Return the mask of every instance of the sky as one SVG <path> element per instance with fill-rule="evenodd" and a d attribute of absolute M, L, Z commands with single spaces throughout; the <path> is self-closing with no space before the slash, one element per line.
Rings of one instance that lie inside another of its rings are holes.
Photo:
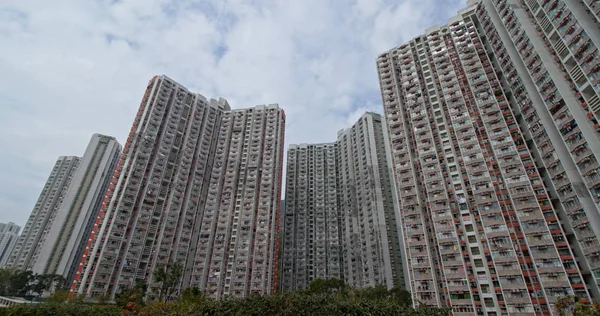
<path fill-rule="evenodd" d="M 375 60 L 377 55 L 409 40 L 434 24 L 442 24 L 467 4 L 465 0 L 110 0 L 2 0 L 0 6 L 0 221 L 24 225 L 58 156 L 82 155 L 92 134 L 99 133 L 115 136 L 123 145 L 147 83 L 155 74 L 165 74 L 191 90 L 210 98 L 225 97 L 233 108 L 244 108 L 262 104 L 278 103 L 287 114 L 286 143 L 334 142 L 338 130 L 349 127 L 366 111 L 382 112 Z"/>

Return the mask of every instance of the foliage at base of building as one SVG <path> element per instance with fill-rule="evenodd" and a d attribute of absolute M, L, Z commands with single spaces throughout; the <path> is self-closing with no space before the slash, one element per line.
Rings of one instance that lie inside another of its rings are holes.
<path fill-rule="evenodd" d="M 397 315 L 418 316 L 422 315 L 445 316 L 451 314 L 448 309 L 429 308 L 424 306 L 416 309 L 411 308 L 410 293 L 400 289 L 389 290 L 382 286 L 364 289 L 351 289 L 340 280 L 314 280 L 308 290 L 285 293 L 281 295 L 255 295 L 243 299 L 229 298 L 219 301 L 208 298 L 197 288 L 190 288 L 183 291 L 176 300 L 168 301 L 157 300 L 153 302 L 141 300 L 139 294 L 144 292 L 133 289 L 128 295 L 123 295 L 114 305 L 106 304 L 87 304 L 77 298 L 60 302 L 56 294 L 46 302 L 37 304 L 23 304 L 0 310 L 0 316 L 28 316 L 59 315 L 99 315 L 103 316 L 122 315 L 156 316 L 161 315 L 269 315 L 387 315 Z"/>

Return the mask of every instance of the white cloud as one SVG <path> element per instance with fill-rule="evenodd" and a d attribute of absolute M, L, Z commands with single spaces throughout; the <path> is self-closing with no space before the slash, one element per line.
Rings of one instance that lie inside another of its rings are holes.
<path fill-rule="evenodd" d="M 402 43 L 435 23 L 441 23 L 465 4 L 465 0 L 402 0 L 352 0 L 345 3 L 331 0 L 274 1 L 268 0 L 243 1 L 139 0 L 57 1 L 28 0 L 0 2 L 0 97 L 2 108 L 0 126 L 0 220 L 24 223 L 56 158 L 61 155 L 82 155 L 90 135 L 97 132 L 115 136 L 123 143 L 147 82 L 153 75 L 164 73 L 191 89 L 210 97 L 226 97 L 234 108 L 277 102 L 286 110 L 288 120 L 286 140 L 290 143 L 334 141 L 337 130 L 350 126 L 365 110 L 381 112 L 375 64 L 377 54 Z"/>

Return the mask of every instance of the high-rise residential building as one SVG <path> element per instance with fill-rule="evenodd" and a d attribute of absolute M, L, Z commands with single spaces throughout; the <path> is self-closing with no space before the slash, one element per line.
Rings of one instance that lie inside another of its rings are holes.
<path fill-rule="evenodd" d="M 313 279 L 342 278 L 348 285 L 359 288 L 379 285 L 404 287 L 404 274 L 401 241 L 397 213 L 397 201 L 392 182 L 391 157 L 386 149 L 387 140 L 385 126 L 380 114 L 366 113 L 350 128 L 339 132 L 337 141 L 332 143 L 290 145 L 288 151 L 286 193 L 286 213 L 283 233 L 282 290 L 293 290 L 306 288 Z"/>
<path fill-rule="evenodd" d="M 400 237 L 397 199 L 393 189 L 391 157 L 388 150 L 387 130 L 382 116 L 374 113 L 366 113 L 351 128 L 339 132 L 337 142 L 339 152 L 337 153 L 338 175 L 338 206 L 342 223 L 341 228 L 343 251 L 344 279 L 348 285 L 359 288 L 370 287 L 380 284 L 386 285 L 388 288 L 405 286 L 402 249 Z"/>
<path fill-rule="evenodd" d="M 198 208 L 202 203 L 207 187 L 215 144 L 218 134 L 218 121 L 224 110 L 230 108 L 225 100 L 208 100 L 201 95 L 192 93 L 166 76 L 157 76 L 150 80 L 131 129 L 98 217 L 98 224 L 91 233 L 72 287 L 73 291 L 86 294 L 90 297 L 107 294 L 112 295 L 124 288 L 134 286 L 137 280 L 147 280 L 151 286 L 152 271 L 158 266 L 173 262 L 184 263 L 194 246 L 193 237 Z"/>
<path fill-rule="evenodd" d="M 282 199 L 280 207 L 280 222 L 284 225 L 280 224 L 278 232 L 277 237 L 279 241 L 278 250 L 278 261 L 280 265 L 277 270 L 277 276 L 276 274 L 277 282 L 276 284 L 277 288 L 276 292 L 280 293 L 283 291 L 282 274 L 282 270 L 281 266 L 283 255 L 283 247 L 284 241 L 283 233 L 285 222 L 285 203 L 286 205 L 285 199 Z"/>
<path fill-rule="evenodd" d="M 283 225 L 283 240 L 281 278 L 283 291 L 302 289 L 307 288 L 310 282 L 315 279 L 343 278 L 342 253 L 340 242 L 340 221 L 337 202 L 337 182 L 336 143 L 325 143 L 323 144 L 311 144 L 289 145 L 287 153 L 286 184 L 286 212 Z"/>
<path fill-rule="evenodd" d="M 11 267 L 23 270 L 30 270 L 38 274 L 58 274 L 64 276 L 70 283 L 78 266 L 90 233 L 95 224 L 98 213 L 117 163 L 121 148 L 115 138 L 94 133 L 89 143 L 83 157 L 60 157 L 57 162 L 27 223 L 10 256 L 7 265 Z"/>
<path fill-rule="evenodd" d="M 43 247 L 42 241 L 51 228 L 58 211 L 61 206 L 72 179 L 80 162 L 81 158 L 73 156 L 61 156 L 57 160 L 24 228 L 15 245 L 6 265 L 10 267 L 22 270 L 31 270 L 35 264 L 38 257 L 37 256 Z"/>
<path fill-rule="evenodd" d="M 262 106 L 241 110 L 231 110 L 226 100 L 209 100 L 197 93 L 193 93 L 166 76 L 156 76 L 149 82 L 120 160 L 98 217 L 98 225 L 91 233 L 72 287 L 72 293 L 84 293 L 88 297 L 108 294 L 112 297 L 122 289 L 132 287 L 139 281 L 145 281 L 149 284 L 148 295 L 156 295 L 159 284 L 153 281 L 153 270 L 170 262 L 180 262 L 184 267 L 184 274 L 177 288 L 198 286 L 209 295 L 219 298 L 227 294 L 242 296 L 250 293 L 270 293 L 275 283 L 277 250 L 276 232 L 278 226 L 284 117 L 283 111 L 276 105 Z"/>
<path fill-rule="evenodd" d="M 12 222 L 7 223 L 0 223 L 0 268 L 6 265 L 8 261 L 10 255 L 16 243 L 19 236 L 20 226 L 19 226 Z"/>
<path fill-rule="evenodd" d="M 219 298 L 226 296 L 241 297 L 251 294 L 272 294 L 277 283 L 279 218 L 280 213 L 285 115 L 277 104 L 246 109 L 226 111 L 223 115 L 207 197 L 199 227 L 197 243 L 193 258 L 188 263 L 187 268 L 191 271 L 189 279 L 184 279 L 190 286 L 199 286 L 209 296 Z"/>
<path fill-rule="evenodd" d="M 598 279 L 600 275 L 599 214 L 600 188 L 597 157 L 600 148 L 597 119 L 599 102 L 597 81 L 600 68 L 597 47 L 600 43 L 595 1 L 527 0 L 492 0 L 472 3 L 444 25 L 431 27 L 426 33 L 380 55 L 377 64 L 394 165 L 394 176 L 401 207 L 402 228 L 408 263 L 408 284 L 415 302 L 438 306 L 451 306 L 455 315 L 529 315 L 555 313 L 554 304 L 559 296 L 574 294 L 584 300 L 598 297 Z"/>
<path fill-rule="evenodd" d="M 505 51 L 498 51 L 497 59 L 505 73 L 514 72 L 517 76 L 509 76 L 507 80 L 518 103 L 521 124 L 530 132 L 531 146 L 537 149 L 540 169 L 545 172 L 545 179 L 551 189 L 551 195 L 559 213 L 559 218 L 576 255 L 576 261 L 589 291 L 594 299 L 600 298 L 600 200 L 600 167 L 598 160 L 600 153 L 600 86 L 599 82 L 600 72 L 600 33 L 598 29 L 598 3 L 591 1 L 530 1 L 522 3 L 492 2 L 478 8 L 491 48 L 498 49 L 500 40 L 510 44 Z M 515 61 L 511 64 L 501 62 L 508 59 Z"/>
<path fill-rule="evenodd" d="M 68 285 L 72 282 L 75 272 L 78 267 L 90 233 L 96 223 L 96 219 L 117 164 L 121 150 L 121 146 L 114 137 L 97 134 L 94 134 L 91 139 L 80 162 L 74 174 L 60 206 L 57 210 L 50 228 L 45 232 L 39 242 L 41 246 L 36 251 L 32 259 L 31 269 L 34 273 L 43 274 L 55 274 L 62 275 L 66 279 Z"/>

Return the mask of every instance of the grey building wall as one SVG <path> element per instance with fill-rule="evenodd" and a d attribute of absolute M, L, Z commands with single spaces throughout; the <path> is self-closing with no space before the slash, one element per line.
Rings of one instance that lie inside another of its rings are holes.
<path fill-rule="evenodd" d="M 211 178 L 199 232 L 198 246 L 188 264 L 192 269 L 190 286 L 198 286 L 210 297 L 221 299 L 226 296 L 243 297 L 252 294 L 272 294 L 276 286 L 275 278 L 278 272 L 278 245 L 277 238 L 279 230 L 285 117 L 283 110 L 276 104 L 257 106 L 253 108 L 227 111 L 223 115 Z"/>
<path fill-rule="evenodd" d="M 344 278 L 347 284 L 356 288 L 369 287 L 382 284 L 388 287 L 404 287 L 404 277 L 398 230 L 398 206 L 392 191 L 393 186 L 390 172 L 391 162 L 386 151 L 385 140 L 386 134 L 381 115 L 367 112 L 351 128 L 339 132 L 337 141 L 338 181 L 338 207 L 340 212 L 343 255 Z"/>
<path fill-rule="evenodd" d="M 366 113 L 350 129 L 339 131 L 336 143 L 289 145 L 288 154 L 286 193 L 286 216 L 284 226 L 284 240 L 282 264 L 282 286 L 284 290 L 305 289 L 314 278 L 342 278 L 350 286 L 359 288 L 379 285 L 405 287 L 398 213 L 398 204 L 393 187 L 391 168 L 391 157 L 388 152 L 385 126 L 380 114 Z"/>
<path fill-rule="evenodd" d="M 534 102 L 530 107 L 522 107 L 524 114 L 522 124 L 531 131 L 532 142 L 540 151 L 540 165 L 545 166 L 547 182 L 551 184 L 551 193 L 557 201 L 557 207 L 570 242 L 574 249 L 581 272 L 593 297 L 600 297 L 599 285 L 600 279 L 600 245 L 598 238 L 600 231 L 599 195 L 600 189 L 598 154 L 600 147 L 598 116 L 600 112 L 599 83 L 600 69 L 598 51 L 600 35 L 597 29 L 597 7 L 591 2 L 554 1 L 550 2 L 530 1 L 522 4 L 509 1 L 485 4 L 490 18 L 498 30 L 516 71 L 526 79 L 521 81 L 511 77 L 514 88 L 524 90 Z"/>
<path fill-rule="evenodd" d="M 589 41 L 581 35 L 579 46 L 566 47 L 569 35 L 586 28 L 584 21 L 593 17 L 591 13 L 584 17 L 581 8 L 590 4 L 564 1 L 515 1 L 494 0 L 473 3 L 442 26 L 435 26 L 407 43 L 380 55 L 377 64 L 394 166 L 395 183 L 401 206 L 402 230 L 406 252 L 410 289 L 416 302 L 438 306 L 451 305 L 454 315 L 490 314 L 529 315 L 555 312 L 553 304 L 559 296 L 574 294 L 585 299 L 598 295 L 594 272 L 598 250 L 595 224 L 598 220 L 595 192 L 597 127 L 592 105 L 597 100 L 590 76 L 595 64 L 582 65 L 580 61 L 595 62 L 595 48 L 591 46 L 598 30 L 588 29 Z M 576 67 L 584 67 L 586 76 Z"/>
<path fill-rule="evenodd" d="M 195 246 L 194 236 L 197 222 L 202 215 L 200 208 L 205 196 L 218 132 L 220 116 L 229 106 L 225 100 L 208 100 L 200 94 L 193 93 L 166 76 L 157 76 L 150 81 L 137 114 L 122 155 L 108 190 L 99 215 L 101 222 L 91 233 L 88 240 L 89 246 L 84 252 L 81 270 L 76 272 L 72 291 L 91 297 L 107 294 L 113 296 L 121 290 L 133 286 L 138 280 L 145 280 L 149 283 L 148 295 L 157 294 L 157 285 L 152 279 L 152 272 L 157 266 L 166 265 L 169 261 L 185 263 Z"/>
<path fill-rule="evenodd" d="M 12 222 L 7 223 L 0 223 L 0 267 L 5 266 L 13 249 L 16 244 L 17 240 L 19 236 L 19 232 L 21 227 Z"/>
<path fill-rule="evenodd" d="M 61 207 L 69 186 L 80 162 L 81 158 L 72 156 L 61 156 L 57 160 L 45 185 L 11 254 L 8 260 L 7 266 L 22 270 L 31 270 L 35 266 L 37 257 L 35 254 L 40 252 L 43 246 L 42 240 L 51 228 L 58 211 Z"/>
<path fill-rule="evenodd" d="M 337 203 L 336 143 L 326 143 L 324 144 L 310 144 L 290 145 L 287 152 L 286 185 L 286 214 L 283 226 L 282 270 L 281 274 L 283 291 L 306 289 L 313 279 L 343 278 L 341 254 L 339 213 Z"/>
<path fill-rule="evenodd" d="M 96 220 L 118 160 L 121 151 L 121 147 L 114 137 L 97 134 L 93 134 L 90 141 L 75 173 L 51 227 L 39 242 L 44 245 L 33 256 L 35 263 L 32 268 L 33 273 L 46 274 L 58 274 L 65 277 L 69 286 L 72 281 L 75 271 L 78 267 L 92 227 L 96 224 Z"/>
<path fill-rule="evenodd" d="M 99 225 L 92 230 L 71 290 L 91 298 L 107 294 L 112 296 L 144 279 L 149 284 L 148 295 L 157 295 L 159 283 L 154 282 L 152 271 L 170 262 L 180 262 L 184 267 L 184 274 L 177 289 L 198 286 L 211 297 L 221 298 L 225 295 L 244 296 L 253 293 L 269 294 L 275 290 L 278 256 L 277 230 L 278 232 L 285 115 L 277 105 L 259 106 L 249 109 L 231 110 L 225 99 L 209 100 L 199 94 L 193 93 L 164 75 L 155 77 L 149 83 L 99 214 Z"/>

